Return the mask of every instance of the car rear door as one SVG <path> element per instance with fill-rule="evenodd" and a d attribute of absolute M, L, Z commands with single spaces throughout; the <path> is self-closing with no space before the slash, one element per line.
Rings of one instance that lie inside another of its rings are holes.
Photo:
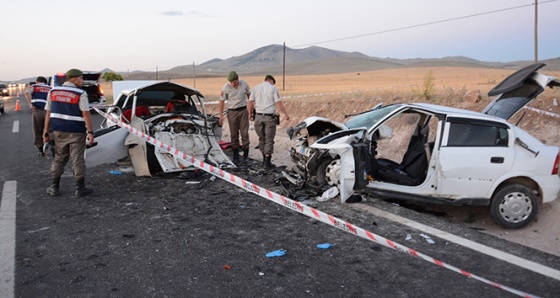
<path fill-rule="evenodd" d="M 490 198 L 491 190 L 496 180 L 512 168 L 514 159 L 513 141 L 511 136 L 512 132 L 506 124 L 492 121 L 454 117 L 446 119 L 442 145 L 439 153 L 437 194 L 448 197 Z"/>

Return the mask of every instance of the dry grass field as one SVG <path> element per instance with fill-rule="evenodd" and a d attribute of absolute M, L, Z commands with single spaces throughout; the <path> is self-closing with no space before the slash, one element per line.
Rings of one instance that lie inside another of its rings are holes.
<path fill-rule="evenodd" d="M 291 118 L 290 122 L 283 121 L 281 126 L 285 128 L 296 124 L 308 116 L 321 116 L 344 122 L 343 115 L 359 112 L 368 109 L 381 102 L 388 104 L 396 102 L 429 102 L 479 111 L 490 102 L 487 92 L 514 71 L 499 69 L 446 67 L 436 67 L 434 68 L 407 68 L 389 69 L 357 73 L 346 73 L 338 74 L 286 76 L 285 80 L 280 76 L 276 76 L 277 85 Z M 216 78 L 178 79 L 172 81 L 200 90 L 209 102 L 218 100 L 220 91 L 226 80 L 225 78 Z M 560 123 L 560 119 L 529 112 L 520 126 L 539 129 L 535 132 L 542 132 L 542 127 L 549 126 L 557 128 Z M 560 106 L 553 106 L 553 99 L 560 99 L 560 90 L 547 90 L 537 101 L 531 102 L 530 106 L 547 111 L 560 114 Z M 541 137 L 537 135 L 544 142 L 560 146 L 560 134 L 553 129 Z M 247 81 L 251 88 L 263 81 L 264 76 L 244 76 L 240 72 L 240 78 Z M 432 97 L 428 100 L 422 96 L 428 77 L 431 77 L 434 88 Z M 102 86 L 109 100 L 113 97 L 111 83 L 106 81 Z M 476 102 L 464 96 L 472 92 L 481 94 L 480 101 Z M 208 113 L 217 113 L 217 105 L 208 105 Z M 543 72 L 560 78 L 560 73 L 547 71 L 545 67 Z"/>

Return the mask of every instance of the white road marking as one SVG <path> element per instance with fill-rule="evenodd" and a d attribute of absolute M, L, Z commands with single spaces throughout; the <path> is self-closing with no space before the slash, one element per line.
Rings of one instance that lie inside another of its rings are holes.
<path fill-rule="evenodd" d="M 16 120 L 15 122 L 14 120 L 12 132 L 14 133 L 18 133 L 19 131 L 19 120 Z"/>
<path fill-rule="evenodd" d="M 560 271 L 504 252 L 478 243 L 425 225 L 399 216 L 379 209 L 374 207 L 362 204 L 354 204 L 355 207 L 365 210 L 376 215 L 387 219 L 430 234 L 454 243 L 488 255 L 501 260 L 523 268 L 546 276 L 560 281 Z"/>
<path fill-rule="evenodd" d="M 10 298 L 14 298 L 15 272 L 15 236 L 16 204 L 16 197 L 17 181 L 6 181 L 4 184 L 0 205 L 0 297 Z"/>

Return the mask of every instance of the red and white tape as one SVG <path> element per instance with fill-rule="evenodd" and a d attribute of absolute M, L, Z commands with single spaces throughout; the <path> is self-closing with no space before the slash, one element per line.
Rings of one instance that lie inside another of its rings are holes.
<path fill-rule="evenodd" d="M 344 231 L 392 249 L 424 260 L 463 275 L 467 277 L 475 279 L 484 283 L 523 297 L 538 297 L 521 291 L 489 280 L 453 266 L 410 248 L 390 240 L 316 209 L 310 207 L 266 189 L 219 168 L 199 160 L 195 158 L 136 129 L 118 119 L 113 115 L 107 114 L 96 108 L 94 108 L 99 114 L 135 135 L 150 143 L 156 147 L 165 150 L 170 154 L 192 164 L 196 167 L 235 185 L 280 205 Z"/>
<path fill-rule="evenodd" d="M 560 119 L 560 114 L 558 114 L 546 111 L 531 107 L 527 106 L 524 106 L 524 110 L 525 109 L 536 112 L 537 113 L 542 114 L 553 117 L 558 118 Z"/>

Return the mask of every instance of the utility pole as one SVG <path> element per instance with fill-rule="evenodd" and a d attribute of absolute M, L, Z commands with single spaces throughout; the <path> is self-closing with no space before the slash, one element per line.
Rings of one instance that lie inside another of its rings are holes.
<path fill-rule="evenodd" d="M 193 82 L 194 86 L 193 86 L 196 90 L 196 78 L 195 67 L 195 63 L 193 60 Z"/>
<path fill-rule="evenodd" d="M 156 66 L 156 80 L 158 80 L 158 66 Z"/>
<path fill-rule="evenodd" d="M 282 90 L 285 91 L 285 68 L 286 58 L 285 60 L 286 46 L 284 41 L 283 46 L 283 86 Z"/>
<path fill-rule="evenodd" d="M 536 64 L 538 61 L 538 0 L 535 0 L 535 12 L 534 37 L 534 61 Z"/>

